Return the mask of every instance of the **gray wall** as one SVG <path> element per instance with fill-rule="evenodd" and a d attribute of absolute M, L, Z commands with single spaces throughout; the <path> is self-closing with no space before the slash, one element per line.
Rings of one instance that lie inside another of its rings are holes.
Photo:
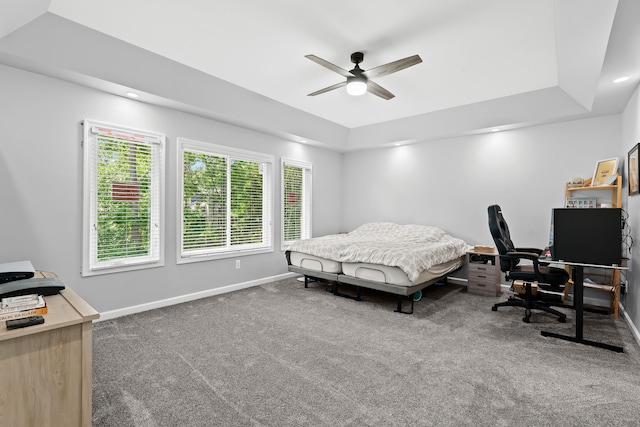
<path fill-rule="evenodd" d="M 597 160 L 620 156 L 620 116 L 607 116 L 599 118 L 567 122 L 494 133 L 427 142 L 419 144 L 345 154 L 343 161 L 343 228 L 351 229 L 364 222 L 381 220 L 436 225 L 472 244 L 493 244 L 487 225 L 487 206 L 496 203 L 501 206 L 517 246 L 545 247 L 548 243 L 551 209 L 564 206 L 566 180 L 572 177 L 592 177 Z"/>
<path fill-rule="evenodd" d="M 80 86 L 7 67 L 0 66 L 0 242 L 0 262 L 30 259 L 37 269 L 54 271 L 71 287 L 99 311 L 108 311 L 204 291 L 223 286 L 245 283 L 287 273 L 286 263 L 280 248 L 280 157 L 286 157 L 309 161 L 313 164 L 313 201 L 314 235 L 333 233 L 340 230 L 340 214 L 337 200 L 341 190 L 341 155 L 335 152 L 280 140 L 275 137 L 187 114 L 107 94 Z M 132 272 L 108 274 L 87 278 L 80 277 L 81 255 L 82 175 L 81 121 L 85 118 L 164 133 L 167 137 L 166 156 L 166 193 L 165 266 Z M 176 140 L 178 136 L 275 155 L 276 164 L 274 184 L 275 252 L 267 254 L 242 257 L 241 269 L 235 270 L 235 258 L 213 261 L 176 265 Z"/>
<path fill-rule="evenodd" d="M 623 295 L 621 298 L 622 303 L 629 317 L 636 328 L 635 333 L 636 338 L 640 337 L 638 330 L 640 327 L 640 248 L 640 195 L 632 195 L 626 201 L 626 209 L 629 214 L 629 222 L 631 235 L 635 243 L 631 252 L 629 265 L 630 269 L 626 275 L 629 283 L 627 295 Z M 640 142 L 640 89 L 636 89 L 625 110 L 622 115 L 622 131 L 621 144 L 624 155 L 638 143 Z M 625 182 L 625 192 L 629 188 Z"/>

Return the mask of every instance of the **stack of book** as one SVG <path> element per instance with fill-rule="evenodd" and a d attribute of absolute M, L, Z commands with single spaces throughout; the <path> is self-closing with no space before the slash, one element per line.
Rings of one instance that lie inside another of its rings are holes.
<path fill-rule="evenodd" d="M 42 295 L 34 294 L 28 294 L 30 295 L 25 295 L 1 298 L 0 303 L 0 321 L 3 321 L 17 319 L 45 314 L 48 312 L 45 300 Z"/>

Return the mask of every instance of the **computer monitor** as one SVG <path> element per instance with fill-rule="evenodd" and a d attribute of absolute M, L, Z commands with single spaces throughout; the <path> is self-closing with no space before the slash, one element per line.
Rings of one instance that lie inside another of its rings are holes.
<path fill-rule="evenodd" d="M 612 265 L 621 265 L 622 259 L 622 213 L 620 208 L 587 208 L 583 209 L 569 208 L 553 209 L 552 223 L 553 233 L 553 244 L 550 249 L 553 260 L 559 260 L 589 264 Z"/>

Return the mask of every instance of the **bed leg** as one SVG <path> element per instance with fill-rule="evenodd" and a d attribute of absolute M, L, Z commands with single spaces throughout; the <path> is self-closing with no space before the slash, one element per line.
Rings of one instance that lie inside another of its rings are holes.
<path fill-rule="evenodd" d="M 413 298 L 409 298 L 411 304 L 411 308 L 410 311 L 403 311 L 402 308 L 402 302 L 404 298 L 402 295 L 397 295 L 397 309 L 393 311 L 396 312 L 406 314 L 413 314 L 414 305 L 414 301 Z"/>
<path fill-rule="evenodd" d="M 304 287 L 307 288 L 308 288 L 308 277 L 306 274 L 304 277 Z"/>
<path fill-rule="evenodd" d="M 332 293 L 333 295 L 358 301 L 362 301 L 361 294 L 361 287 L 357 286 L 356 288 L 357 292 L 356 296 L 353 296 L 339 292 L 338 287 L 338 282 L 333 282 L 333 286 L 329 288 L 326 288 L 326 291 Z"/>
<path fill-rule="evenodd" d="M 326 289 L 326 291 L 331 293 L 334 295 L 339 295 L 338 292 L 338 282 L 336 282 L 334 281 L 331 287 Z"/>

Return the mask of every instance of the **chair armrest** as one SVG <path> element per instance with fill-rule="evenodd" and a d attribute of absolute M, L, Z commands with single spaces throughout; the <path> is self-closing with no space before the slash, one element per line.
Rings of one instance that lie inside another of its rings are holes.
<path fill-rule="evenodd" d="M 543 253 L 543 250 L 538 248 L 515 248 L 515 251 L 518 252 L 524 252 L 533 253 L 539 256 Z"/>
<path fill-rule="evenodd" d="M 500 258 L 505 259 L 526 259 L 532 261 L 534 270 L 536 274 L 540 274 L 539 268 L 540 262 L 539 255 L 533 252 L 529 252 L 511 251 L 513 252 L 508 252 L 504 255 L 501 255 Z"/>
<path fill-rule="evenodd" d="M 508 252 L 504 255 L 501 255 L 501 258 L 508 259 L 526 259 L 530 260 L 534 262 L 534 264 L 539 264 L 539 254 L 534 252 L 518 251 L 511 251 L 513 252 Z"/>
<path fill-rule="evenodd" d="M 550 264 L 547 262 L 541 261 L 540 259 L 543 255 L 544 250 L 536 248 L 515 248 L 515 252 L 522 253 L 530 253 L 535 254 L 538 258 L 538 264 L 540 265 L 547 266 Z M 525 257 L 529 260 L 531 258 Z"/>

